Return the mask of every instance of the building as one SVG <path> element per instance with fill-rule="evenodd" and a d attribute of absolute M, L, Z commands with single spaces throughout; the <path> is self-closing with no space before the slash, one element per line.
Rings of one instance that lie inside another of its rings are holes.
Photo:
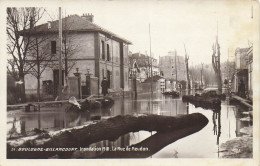
<path fill-rule="evenodd" d="M 253 46 L 252 46 L 248 49 L 247 53 L 248 57 L 248 98 L 252 100 L 253 98 L 253 72 L 252 74 L 253 68 Z"/>
<path fill-rule="evenodd" d="M 182 80 L 186 81 L 187 80 L 186 76 L 187 77 L 186 73 L 185 60 L 183 56 L 177 55 L 177 52 L 175 51 L 173 52 L 168 52 L 168 55 L 160 57 L 159 60 L 159 69 L 161 73 L 164 77 L 164 78 L 172 80 L 176 80 L 177 77 L 177 81 L 182 81 Z"/>
<path fill-rule="evenodd" d="M 237 48 L 235 51 L 235 63 L 236 63 L 235 67 L 235 71 L 234 88 L 235 92 L 239 93 L 239 87 L 242 81 L 245 87 L 245 92 L 248 92 L 248 81 L 249 83 L 248 76 L 248 62 L 249 58 L 248 54 L 249 48 Z M 245 97 L 244 95 L 243 97 Z"/>
<path fill-rule="evenodd" d="M 71 15 L 62 19 L 63 35 L 63 50 L 62 54 L 65 65 L 63 62 L 63 70 L 67 71 L 63 76 L 62 82 L 64 85 L 65 78 L 67 73 L 67 77 L 73 77 L 75 73 L 81 73 L 81 86 L 87 86 L 86 74 L 90 74 L 92 78 L 96 78 L 97 85 L 92 85 L 99 89 L 97 93 L 101 93 L 100 83 L 104 77 L 107 77 L 111 91 L 126 91 L 129 89 L 128 84 L 129 67 L 128 63 L 128 46 L 131 42 L 93 23 L 93 14 L 83 14 L 83 16 Z M 57 96 L 59 66 L 58 65 L 59 45 L 58 30 L 59 20 L 46 23 L 35 27 L 34 37 L 43 38 L 47 38 L 44 43 L 49 46 L 46 53 L 53 56 L 52 63 L 43 71 L 41 78 L 41 91 L 43 88 L 43 83 L 48 82 L 48 85 L 52 85 L 48 93 Z M 25 78 L 25 86 L 27 94 L 36 93 L 37 81 L 31 74 L 27 74 Z M 73 46 L 77 48 L 69 53 L 71 55 L 65 55 L 65 49 L 68 49 Z M 43 47 L 41 47 L 39 51 L 43 51 Z M 26 36 L 26 33 L 22 34 Z"/>
<path fill-rule="evenodd" d="M 141 82 L 145 82 L 143 81 L 150 77 L 151 77 L 151 58 L 152 60 L 152 68 L 153 76 L 160 75 L 159 69 L 158 67 L 158 63 L 157 59 L 151 57 L 147 55 L 139 53 L 135 53 L 129 56 L 130 65 L 133 66 L 134 63 L 137 67 L 138 65 L 138 72 L 136 76 L 136 79 Z M 133 68 L 129 70 L 135 70 L 135 68 Z"/>

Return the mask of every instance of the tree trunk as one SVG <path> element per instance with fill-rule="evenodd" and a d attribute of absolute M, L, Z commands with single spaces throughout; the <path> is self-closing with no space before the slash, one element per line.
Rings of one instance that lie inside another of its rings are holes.
<path fill-rule="evenodd" d="M 219 94 L 222 94 L 222 82 L 221 73 L 219 70 L 219 73 L 217 75 L 217 81 Z"/>
<path fill-rule="evenodd" d="M 24 82 L 21 84 L 19 84 L 19 91 L 20 89 L 19 96 L 20 100 L 22 103 L 26 102 L 25 87 L 24 75 L 22 74 L 20 74 L 19 77 L 20 81 Z"/>
<path fill-rule="evenodd" d="M 37 81 L 37 99 L 39 103 L 40 100 L 40 78 L 38 76 Z"/>
<path fill-rule="evenodd" d="M 72 152 L 56 151 L 44 151 L 47 148 L 78 148 L 77 151 L 81 147 L 88 147 L 90 144 L 104 140 L 114 141 L 122 135 L 126 134 L 130 132 L 136 132 L 141 130 L 152 131 L 157 131 L 157 133 L 173 132 L 174 131 L 188 128 L 195 125 L 195 124 L 204 126 L 208 123 L 208 119 L 203 115 L 199 113 L 194 113 L 187 115 L 181 115 L 174 117 L 168 116 L 152 115 L 130 116 L 132 115 L 121 116 L 121 115 L 105 120 L 99 121 L 98 123 L 63 131 L 57 132 L 58 134 L 51 136 L 48 134 L 43 134 L 26 140 L 22 138 L 15 140 L 8 141 L 7 146 L 7 158 L 48 158 L 57 154 L 64 157 L 69 158 Z M 19 148 L 25 148 L 29 149 L 34 148 L 42 148 L 43 151 L 30 151 L 23 152 L 19 151 Z"/>

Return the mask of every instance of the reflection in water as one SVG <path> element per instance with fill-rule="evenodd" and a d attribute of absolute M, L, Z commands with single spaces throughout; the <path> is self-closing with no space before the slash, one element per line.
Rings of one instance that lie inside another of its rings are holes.
<path fill-rule="evenodd" d="M 138 143 L 133 145 L 129 146 L 129 151 L 120 151 L 120 150 L 105 152 L 101 155 L 96 157 L 99 158 L 145 158 L 149 157 L 159 151 L 166 146 L 176 141 L 177 140 L 194 133 L 202 129 L 208 122 L 207 118 L 202 120 L 194 125 L 187 128 L 179 129 L 174 131 L 168 132 L 157 133 Z M 175 151 L 175 155 L 177 158 L 177 151 Z M 125 146 L 121 146 L 122 148 L 126 148 Z"/>
<path fill-rule="evenodd" d="M 215 112 L 217 111 L 213 111 L 212 122 L 213 120 L 213 127 L 214 135 L 217 135 L 217 143 L 216 143 L 218 147 L 218 158 L 219 156 L 219 139 L 221 135 L 221 111 Z M 217 120 L 217 125 L 216 122 L 216 118 Z"/>
<path fill-rule="evenodd" d="M 243 135 L 240 131 L 240 129 L 245 128 L 243 127 L 248 127 L 252 125 L 253 124 L 249 122 L 251 121 L 249 121 L 240 120 L 247 117 L 250 115 L 244 114 L 242 113 L 250 111 L 246 108 L 240 107 L 235 107 L 234 109 L 236 121 L 236 130 L 235 132 L 237 137 L 239 137 Z"/>
<path fill-rule="evenodd" d="M 41 108 L 41 112 L 22 112 L 15 114 L 8 113 L 8 138 L 17 138 L 15 137 L 30 135 L 30 131 L 35 128 L 43 129 L 48 131 L 51 130 L 58 130 L 86 124 L 94 120 L 98 120 L 97 116 L 102 119 L 112 117 L 110 116 L 133 114 L 147 114 L 151 113 L 160 115 L 173 116 L 198 112 L 204 114 L 208 119 L 213 120 L 208 125 L 199 132 L 186 138 L 186 137 L 166 147 L 154 155 L 152 157 L 181 157 L 179 158 L 188 157 L 218 157 L 217 153 L 219 145 L 225 141 L 243 135 L 239 132 L 241 128 L 252 125 L 248 122 L 239 120 L 247 116 L 249 116 L 242 113 L 249 110 L 243 108 L 223 104 L 221 110 L 205 110 L 201 108 L 196 108 L 191 104 L 182 102 L 181 98 L 174 99 L 166 96 L 154 94 L 152 101 L 150 96 L 143 96 L 139 95 L 137 100 L 119 98 L 115 100 L 115 104 L 110 108 L 91 110 L 89 112 L 75 113 L 65 113 L 63 107 L 57 108 Z M 133 133 L 129 133 L 121 137 L 117 140 L 113 142 L 105 140 L 91 145 L 91 146 L 118 147 L 123 147 L 130 146 L 144 140 L 148 139 L 153 134 L 149 132 L 140 131 Z M 77 152 L 79 158 L 90 158 L 101 155 L 104 153 L 96 152 L 90 152 L 87 154 L 81 154 Z M 197 152 L 190 148 L 195 146 L 199 146 L 202 150 Z M 207 146 L 204 145 L 207 140 Z M 212 132 L 212 127 L 213 129 L 213 135 Z"/>

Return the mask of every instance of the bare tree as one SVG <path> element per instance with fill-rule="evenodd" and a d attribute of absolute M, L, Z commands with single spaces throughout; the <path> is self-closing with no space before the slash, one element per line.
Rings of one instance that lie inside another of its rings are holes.
<path fill-rule="evenodd" d="M 50 50 L 50 46 L 47 41 L 48 39 L 48 35 L 46 34 L 42 34 L 39 36 L 36 32 L 35 35 L 32 37 L 35 39 L 34 42 L 31 43 L 32 45 L 29 50 L 29 54 L 27 59 L 26 62 L 27 65 L 31 67 L 28 68 L 31 69 L 27 72 L 31 74 L 37 79 L 37 98 L 39 102 L 40 100 L 40 81 L 42 73 L 44 72 L 47 67 L 49 67 L 54 55 L 51 54 L 49 50 Z M 35 28 L 35 33 L 36 31 L 36 26 Z"/>
<path fill-rule="evenodd" d="M 30 51 L 30 58 L 31 59 L 27 60 L 27 64 L 31 67 L 29 73 L 33 75 L 37 80 L 37 93 L 38 101 L 40 98 L 40 81 L 42 73 L 44 72 L 47 67 L 54 68 L 58 68 L 58 56 L 55 56 L 55 54 L 50 53 L 50 46 L 48 40 L 53 36 L 48 34 L 48 32 L 42 31 L 41 31 L 37 33 L 37 27 L 34 27 L 34 31 L 36 32 L 33 37 L 35 38 L 32 49 L 28 50 Z M 63 42 L 62 53 L 64 58 L 63 60 L 63 64 L 65 71 L 65 78 L 67 79 L 68 74 L 69 72 L 76 63 L 76 61 L 72 59 L 73 60 L 67 60 L 70 58 L 78 51 L 79 46 L 73 43 L 74 38 L 72 34 L 71 36 L 68 30 L 70 26 L 66 24 L 66 22 L 67 21 L 63 21 Z M 64 18 L 64 20 L 68 19 Z M 40 33 L 40 35 L 37 34 Z"/>
<path fill-rule="evenodd" d="M 217 43 L 213 44 L 212 50 L 213 48 L 212 61 L 212 65 L 216 75 L 216 79 L 218 87 L 218 92 L 221 93 L 222 93 L 222 79 L 221 75 L 220 60 L 220 47 L 218 41 L 218 37 L 216 38 L 216 42 Z M 216 54 L 217 52 L 217 56 Z"/>
<path fill-rule="evenodd" d="M 184 43 L 185 55 L 185 61 L 186 67 L 187 81 L 187 89 L 191 90 L 190 89 L 191 87 L 190 84 L 189 70 L 188 60 L 189 62 L 189 57 L 186 52 L 186 48 Z"/>
<path fill-rule="evenodd" d="M 71 29 L 71 25 L 75 23 L 73 21 L 71 18 L 68 22 L 70 16 L 66 17 L 65 17 L 62 22 L 62 40 L 63 46 L 62 48 L 63 62 L 65 77 L 66 79 L 69 73 L 76 63 L 76 61 L 74 57 L 73 59 L 74 54 L 79 51 L 80 47 L 80 44 L 76 44 L 75 40 L 77 40 L 77 39 L 70 30 Z M 54 63 L 52 63 L 52 67 L 58 67 L 58 63 L 55 63 L 56 60 L 58 60 L 58 57 L 54 57 Z"/>
<path fill-rule="evenodd" d="M 70 27 L 68 26 L 70 26 L 67 22 L 67 18 L 65 18 L 63 22 L 64 23 L 63 34 L 63 41 L 64 47 L 63 52 L 64 58 L 64 62 L 65 78 L 67 78 L 68 74 L 73 67 L 76 63 L 76 61 L 70 58 L 79 50 L 79 45 L 74 44 L 73 40 L 74 40 L 75 36 L 74 38 L 73 35 L 71 35 L 69 31 Z"/>
<path fill-rule="evenodd" d="M 20 97 L 22 102 L 26 101 L 25 96 L 25 92 L 24 77 L 27 73 L 30 68 L 31 67 L 26 67 L 26 62 L 28 51 L 29 50 L 31 46 L 30 44 L 33 39 L 31 37 L 31 33 L 32 35 L 33 28 L 37 22 L 41 19 L 44 12 L 43 8 L 39 8 L 29 7 L 27 8 L 7 8 L 7 34 L 8 38 L 7 45 L 7 51 L 10 56 L 11 56 L 11 60 L 8 61 L 9 65 L 8 67 L 7 65 L 8 70 L 7 70 L 14 78 L 19 80 L 24 83 L 21 86 L 21 92 Z M 13 75 L 14 71 L 17 70 L 18 74 L 18 76 Z M 21 36 L 21 32 L 26 33 L 26 36 Z"/>

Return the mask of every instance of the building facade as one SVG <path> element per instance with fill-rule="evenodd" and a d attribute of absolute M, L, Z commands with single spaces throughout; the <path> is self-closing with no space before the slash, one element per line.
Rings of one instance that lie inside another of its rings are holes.
<path fill-rule="evenodd" d="M 186 81 L 187 79 L 186 73 L 185 60 L 183 56 L 178 55 L 176 51 L 172 52 L 168 52 L 168 55 L 160 57 L 159 60 L 159 69 L 164 78 L 172 80 L 176 80 L 177 77 L 177 81 L 182 81 L 182 80 Z"/>
<path fill-rule="evenodd" d="M 249 48 L 237 48 L 235 51 L 235 64 L 236 62 L 235 69 L 235 74 L 234 85 L 234 89 L 236 93 L 240 93 L 239 86 L 242 84 L 244 84 L 245 93 L 247 93 L 244 95 L 248 95 L 249 85 L 249 78 L 248 73 L 249 75 L 248 68 L 249 57 L 248 54 Z M 242 97 L 247 97 L 245 96 L 244 96 Z"/>
<path fill-rule="evenodd" d="M 253 46 L 252 46 L 248 49 L 247 53 L 248 57 L 248 98 L 252 100 L 253 98 Z"/>
<path fill-rule="evenodd" d="M 85 87 L 87 80 L 87 75 L 97 79 L 97 83 L 98 93 L 101 93 L 101 89 L 100 84 L 105 76 L 109 82 L 109 88 L 113 91 L 126 91 L 129 89 L 128 84 L 128 75 L 129 70 L 128 61 L 128 46 L 131 42 L 93 23 L 93 15 L 86 14 L 82 16 L 72 15 L 62 19 L 63 35 L 63 46 L 62 50 L 63 68 L 62 84 L 66 82 L 65 78 L 73 77 L 75 73 L 80 73 L 81 77 L 81 85 Z M 47 54 L 53 56 L 46 68 L 41 75 L 41 91 L 43 88 L 43 83 L 48 81 L 53 86 L 49 93 L 52 93 L 54 96 L 57 95 L 58 73 L 59 66 L 58 63 L 59 47 L 58 28 L 59 20 L 51 22 L 34 27 L 36 28 L 34 36 L 39 39 L 46 38 L 43 42 L 49 48 L 41 47 L 39 51 L 47 50 L 46 56 Z M 37 84 L 37 79 L 30 74 L 25 75 L 25 86 L 27 94 L 34 93 L 36 92 Z M 31 50 L 30 55 L 35 54 Z M 65 53 L 65 49 L 67 49 L 67 54 Z"/>

